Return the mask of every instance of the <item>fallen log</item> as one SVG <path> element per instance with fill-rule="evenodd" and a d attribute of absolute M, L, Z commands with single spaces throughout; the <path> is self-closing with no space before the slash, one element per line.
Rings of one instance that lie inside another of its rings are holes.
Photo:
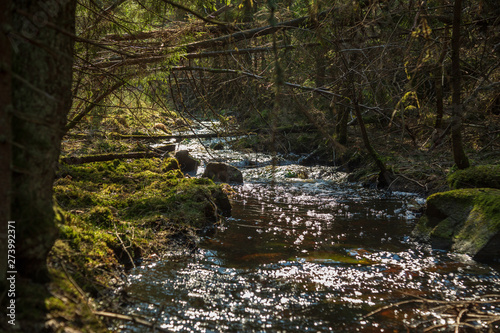
<path fill-rule="evenodd" d="M 184 134 L 162 135 L 125 135 L 117 133 L 112 133 L 109 137 L 116 139 L 133 139 L 156 140 L 167 140 L 171 139 L 179 141 L 185 139 L 193 139 L 200 138 L 204 139 L 209 138 L 217 138 L 237 136 L 245 135 L 248 133 L 225 133 L 221 132 L 219 133 L 211 132 L 213 133 L 191 134 Z"/>
<path fill-rule="evenodd" d="M 111 161 L 117 159 L 137 159 L 142 158 L 161 157 L 162 154 L 154 152 L 149 151 L 147 152 L 141 152 L 119 153 L 100 154 L 80 156 L 63 157 L 59 160 L 63 163 L 70 165 L 84 164 L 87 163 L 96 162 Z"/>
<path fill-rule="evenodd" d="M 150 141 L 165 140 L 177 140 L 203 138 L 201 139 L 212 138 L 218 138 L 238 136 L 247 135 L 252 133 L 235 132 L 227 133 L 221 132 L 217 133 L 213 132 L 212 133 L 194 134 L 172 134 L 158 135 L 136 134 L 130 135 L 117 133 L 115 132 L 106 135 L 102 134 L 94 134 L 91 136 L 98 137 L 104 137 L 114 139 L 120 139 L 127 140 L 125 139 L 142 140 Z M 78 133 L 69 133 L 68 136 L 75 138 L 85 139 L 89 135 Z"/>

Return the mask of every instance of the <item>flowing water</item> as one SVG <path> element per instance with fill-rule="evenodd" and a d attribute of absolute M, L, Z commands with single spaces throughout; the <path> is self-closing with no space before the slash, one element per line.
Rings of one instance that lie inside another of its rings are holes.
<path fill-rule="evenodd" d="M 303 167 L 286 160 L 274 169 L 267 165 L 271 157 L 264 155 L 242 156 L 230 151 L 207 152 L 199 147 L 199 142 L 185 142 L 184 148 L 189 148 L 195 156 L 203 159 L 216 158 L 229 160 L 241 166 L 251 160 L 257 165 L 244 171 L 245 184 L 234 186 L 232 217 L 212 235 L 204 237 L 199 249 L 193 254 L 173 253 L 158 261 L 146 264 L 133 270 L 124 289 L 133 301 L 127 309 L 129 314 L 142 316 L 171 332 L 407 332 L 407 328 L 417 327 L 424 320 L 430 320 L 428 326 L 448 320 L 428 310 L 419 303 L 403 305 L 366 317 L 370 311 L 417 296 L 448 301 L 479 298 L 484 295 L 500 292 L 500 275 L 494 268 L 474 262 L 468 257 L 430 250 L 412 243 L 409 237 L 416 221 L 414 210 L 425 201 L 413 194 L 380 192 L 347 183 L 344 175 L 329 167 Z M 150 328 L 125 324 L 117 329 L 135 332 L 150 332 Z M 484 304 L 482 311 L 500 311 L 494 304 Z"/>

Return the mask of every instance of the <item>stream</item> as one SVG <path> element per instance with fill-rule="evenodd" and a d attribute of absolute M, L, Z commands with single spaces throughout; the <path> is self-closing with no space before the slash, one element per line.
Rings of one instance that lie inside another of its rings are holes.
<path fill-rule="evenodd" d="M 387 309 L 366 318 L 368 313 L 381 307 L 418 297 L 449 301 L 480 298 L 484 295 L 500 292 L 500 275 L 497 268 L 478 263 L 466 256 L 433 250 L 412 242 L 410 236 L 418 217 L 415 211 L 426 201 L 414 194 L 378 191 L 347 182 L 345 174 L 325 166 L 302 166 L 297 163 L 301 156 L 281 157 L 278 167 L 270 167 L 271 155 L 252 153 L 242 154 L 226 149 L 216 151 L 204 149 L 217 140 L 187 141 L 181 143 L 179 149 L 188 149 L 193 156 L 205 161 L 216 159 L 227 161 L 242 168 L 245 184 L 233 186 L 232 216 L 212 234 L 204 237 L 198 250 L 193 254 L 173 252 L 158 261 L 145 263 L 131 271 L 124 289 L 132 301 L 126 309 L 128 314 L 140 316 L 171 332 L 405 332 L 419 328 L 423 321 L 428 321 L 426 327 L 443 323 L 447 318 L 428 310 L 418 302 Z M 121 322 L 115 330 L 129 332 L 151 332 L 151 328 Z M 499 311 L 499 304 L 482 305 L 484 312 Z"/>

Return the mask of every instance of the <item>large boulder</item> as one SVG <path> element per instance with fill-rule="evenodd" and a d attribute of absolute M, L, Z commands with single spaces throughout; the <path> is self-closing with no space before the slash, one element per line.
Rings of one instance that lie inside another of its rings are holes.
<path fill-rule="evenodd" d="M 241 171 L 235 167 L 231 165 L 225 163 L 219 162 L 211 162 L 207 164 L 205 171 L 201 177 L 211 178 L 214 182 L 235 183 L 243 183 L 243 177 Z"/>
<path fill-rule="evenodd" d="M 432 194 L 427 200 L 426 214 L 422 216 L 413 232 L 413 236 L 419 241 L 431 242 L 432 247 L 467 254 L 479 261 L 488 262 L 500 262 L 500 190 L 491 188 L 475 188 L 473 189 L 460 189 Z"/>
<path fill-rule="evenodd" d="M 198 160 L 197 160 L 190 156 L 188 151 L 186 150 L 180 150 L 175 153 L 175 157 L 177 160 L 180 166 L 182 172 L 186 173 L 191 172 L 196 172 L 197 169 L 199 164 Z"/>

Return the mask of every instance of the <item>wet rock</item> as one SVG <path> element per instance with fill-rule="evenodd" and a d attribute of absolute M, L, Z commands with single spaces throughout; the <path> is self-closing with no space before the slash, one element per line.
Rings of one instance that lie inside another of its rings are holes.
<path fill-rule="evenodd" d="M 222 216 L 227 217 L 231 216 L 232 207 L 229 199 L 228 194 L 230 191 L 226 188 L 230 186 L 226 184 L 226 187 L 222 187 L 220 192 L 212 193 L 215 198 L 215 202 L 219 211 L 219 212 Z M 234 192 L 235 191 L 231 189 L 231 191 L 233 191 Z"/>
<path fill-rule="evenodd" d="M 433 248 L 443 249 L 468 254 L 478 261 L 487 262 L 500 262 L 500 190 L 488 188 L 479 188 L 477 189 L 461 189 L 433 194 L 427 200 L 427 208 L 425 214 L 420 220 L 413 232 L 413 236 L 418 240 L 430 243 Z"/>
<path fill-rule="evenodd" d="M 215 142 L 217 143 L 212 143 L 210 146 L 211 149 L 216 150 L 223 150 L 224 148 L 224 147 L 223 143 L 219 142 Z"/>
<path fill-rule="evenodd" d="M 235 167 L 231 165 L 225 163 L 219 162 L 211 162 L 207 164 L 204 174 L 203 172 L 203 177 L 209 178 L 216 182 L 235 183 L 243 183 L 243 177 L 241 171 Z"/>
<path fill-rule="evenodd" d="M 176 145 L 177 144 L 165 144 L 163 145 L 156 145 L 152 147 L 151 148 L 161 152 L 168 152 L 175 151 Z"/>
<path fill-rule="evenodd" d="M 182 172 L 186 173 L 191 172 L 195 172 L 197 169 L 199 164 L 198 160 L 197 160 L 190 156 L 188 151 L 186 150 L 181 150 L 176 152 L 175 157 L 179 163 Z"/>

